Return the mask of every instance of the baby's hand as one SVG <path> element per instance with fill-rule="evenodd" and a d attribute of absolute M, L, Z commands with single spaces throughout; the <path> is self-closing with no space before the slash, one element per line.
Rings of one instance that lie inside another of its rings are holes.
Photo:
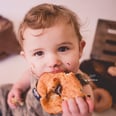
<path fill-rule="evenodd" d="M 90 98 L 86 98 L 86 99 L 85 101 L 82 97 L 78 97 L 74 99 L 70 99 L 67 101 L 63 101 L 62 106 L 63 111 L 63 115 L 61 116 L 91 116 L 93 111 L 94 107 L 92 100 Z"/>
<path fill-rule="evenodd" d="M 8 97 L 7 101 L 9 106 L 13 109 L 17 107 L 18 106 L 23 106 L 23 104 L 24 104 L 21 96 L 22 96 L 23 91 L 21 89 L 17 88 L 14 86 L 11 90 L 8 95 Z"/>
<path fill-rule="evenodd" d="M 24 105 L 23 101 L 20 100 L 15 98 L 13 98 L 12 97 L 11 102 L 13 105 L 18 105 L 23 106 Z"/>

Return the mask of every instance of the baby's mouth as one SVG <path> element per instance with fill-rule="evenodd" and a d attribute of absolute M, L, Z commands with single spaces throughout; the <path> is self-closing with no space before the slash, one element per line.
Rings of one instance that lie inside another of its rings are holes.
<path fill-rule="evenodd" d="M 54 70 L 50 72 L 53 73 L 58 73 L 62 72 L 69 73 L 71 71 L 67 70 L 63 70 L 59 69 L 58 70 Z"/>
<path fill-rule="evenodd" d="M 54 70 L 50 72 L 55 73 L 64 72 L 62 70 Z"/>
<path fill-rule="evenodd" d="M 63 71 L 66 73 L 70 73 L 72 71 L 67 70 Z"/>

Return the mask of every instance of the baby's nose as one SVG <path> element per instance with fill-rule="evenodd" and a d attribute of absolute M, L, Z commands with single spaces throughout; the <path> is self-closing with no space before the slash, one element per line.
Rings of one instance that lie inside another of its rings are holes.
<path fill-rule="evenodd" d="M 48 63 L 49 63 L 49 67 L 52 68 L 59 67 L 61 65 L 61 61 L 59 57 L 56 55 L 52 55 L 49 60 Z"/>

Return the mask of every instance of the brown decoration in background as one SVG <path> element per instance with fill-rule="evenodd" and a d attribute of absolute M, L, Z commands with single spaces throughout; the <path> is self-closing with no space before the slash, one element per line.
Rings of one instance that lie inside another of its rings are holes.
<path fill-rule="evenodd" d="M 0 16 L 0 60 L 2 60 L 6 58 L 8 58 L 8 56 L 15 55 L 19 54 L 20 50 L 20 47 L 17 41 L 16 36 L 13 29 L 13 23 L 9 20 L 8 19 L 3 17 L 4 16 Z"/>
<path fill-rule="evenodd" d="M 98 22 L 95 35 L 94 41 L 91 53 L 90 59 L 87 59 L 83 61 L 80 65 L 80 69 L 89 75 L 92 80 L 98 80 L 93 83 L 98 87 L 103 88 L 108 91 L 111 95 L 113 100 L 113 106 L 116 110 L 116 89 L 115 91 L 116 85 L 116 76 L 113 76 L 109 75 L 107 71 L 110 66 L 115 66 L 116 60 L 116 21 L 105 20 L 103 19 L 99 19 Z"/>
<path fill-rule="evenodd" d="M 109 62 L 116 62 L 116 21 L 113 21 L 100 19 L 99 18 L 96 30 L 95 39 L 93 45 L 92 51 L 91 53 L 91 57 L 92 59 L 101 60 Z"/>

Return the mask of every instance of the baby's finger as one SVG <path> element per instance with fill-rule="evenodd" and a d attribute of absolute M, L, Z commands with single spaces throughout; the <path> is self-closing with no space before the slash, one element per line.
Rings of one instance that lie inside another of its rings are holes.
<path fill-rule="evenodd" d="M 9 99 L 8 98 L 7 102 L 10 108 L 15 109 L 17 107 L 16 104 L 12 103 L 11 99 L 13 98 Z"/>
<path fill-rule="evenodd" d="M 80 113 L 80 111 L 78 107 L 78 104 L 77 104 L 75 99 L 69 99 L 68 102 L 69 109 L 72 115 L 75 116 Z"/>
<path fill-rule="evenodd" d="M 66 116 L 64 115 L 68 116 L 69 113 L 70 115 L 70 113 L 67 101 L 65 99 L 62 103 L 63 116 Z"/>
<path fill-rule="evenodd" d="M 94 101 L 92 100 L 90 99 L 92 98 L 86 97 L 86 101 L 89 107 L 89 112 L 93 112 L 94 108 Z"/>
<path fill-rule="evenodd" d="M 78 107 L 80 111 L 80 114 L 85 114 L 89 112 L 88 104 L 86 102 L 82 97 L 77 97 L 76 100 L 77 105 L 78 103 Z"/>

